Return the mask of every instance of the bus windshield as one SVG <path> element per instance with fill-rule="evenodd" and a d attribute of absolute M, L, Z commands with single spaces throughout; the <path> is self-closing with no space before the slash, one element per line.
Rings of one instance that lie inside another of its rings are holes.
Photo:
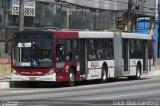
<path fill-rule="evenodd" d="M 33 41 L 29 40 L 28 41 L 24 40 L 26 41 L 16 41 L 14 42 L 13 57 L 13 65 L 15 65 L 17 67 L 52 67 L 53 65 L 53 41 L 49 40 L 37 40 Z"/>

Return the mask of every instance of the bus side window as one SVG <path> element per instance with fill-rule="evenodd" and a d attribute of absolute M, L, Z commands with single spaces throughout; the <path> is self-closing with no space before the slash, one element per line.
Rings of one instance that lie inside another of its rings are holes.
<path fill-rule="evenodd" d="M 66 58 L 65 56 L 66 60 L 67 61 L 71 61 L 72 59 L 72 55 L 73 55 L 71 50 L 71 46 L 72 40 L 66 40 L 66 44 L 65 42 L 66 48 Z"/>
<path fill-rule="evenodd" d="M 135 57 L 135 44 L 134 40 L 130 40 L 130 58 L 134 59 Z"/>
<path fill-rule="evenodd" d="M 78 46 L 78 40 L 73 40 L 72 44 L 73 54 L 73 60 L 77 61 L 78 59 L 79 61 L 79 57 Z"/>
<path fill-rule="evenodd" d="M 105 59 L 113 59 L 113 54 L 114 56 L 113 51 L 113 40 L 109 39 L 108 38 L 105 42 L 104 51 L 105 49 L 104 53 L 105 55 Z"/>
<path fill-rule="evenodd" d="M 113 40 L 109 40 L 109 52 L 110 56 L 109 56 L 111 60 L 113 57 Z"/>
<path fill-rule="evenodd" d="M 137 40 L 136 49 L 136 57 L 138 58 L 142 58 L 143 56 L 143 51 L 142 47 L 143 41 Z"/>
<path fill-rule="evenodd" d="M 101 40 L 95 40 L 95 48 L 97 52 L 97 59 L 99 60 L 104 59 L 104 49 L 103 51 L 104 47 L 103 49 L 104 41 L 100 39 Z"/>
<path fill-rule="evenodd" d="M 87 42 L 88 48 L 88 59 L 92 61 L 92 60 L 96 60 L 97 58 L 97 51 L 95 49 L 95 42 L 94 44 L 95 40 L 88 40 L 88 44 Z"/>

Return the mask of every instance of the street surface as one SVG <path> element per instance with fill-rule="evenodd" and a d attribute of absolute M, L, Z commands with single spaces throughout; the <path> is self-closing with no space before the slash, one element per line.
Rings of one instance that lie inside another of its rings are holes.
<path fill-rule="evenodd" d="M 154 103 L 158 104 L 155 106 L 159 106 L 160 104 L 159 105 L 160 99 L 160 76 L 151 76 L 153 77 L 143 78 L 140 80 L 129 80 L 125 79 L 117 80 L 112 80 L 107 83 L 103 84 L 99 84 L 98 81 L 91 81 L 79 83 L 74 87 L 66 87 L 62 84 L 40 84 L 36 86 L 33 88 L 25 86 L 21 86 L 16 88 L 2 89 L 0 91 L 0 99 L 2 100 L 2 104 L 8 102 L 8 100 L 12 100 L 11 102 L 17 103 L 23 105 L 21 104 L 28 106 L 28 105 L 32 106 L 33 104 L 37 106 L 41 105 L 42 106 L 50 106 L 54 104 L 54 106 L 64 105 L 67 106 L 83 105 L 84 106 L 92 105 L 97 106 L 102 105 L 106 106 L 106 104 L 108 104 L 107 106 L 118 103 L 122 105 L 124 101 L 118 101 L 118 102 L 115 100 L 140 100 L 141 102 L 144 100 L 151 100 L 149 101 L 155 100 L 159 100 L 159 101 L 154 101 Z M 21 101 L 16 101 L 18 100 L 23 100 Z M 132 101 L 132 103 L 135 102 L 136 101 Z"/>

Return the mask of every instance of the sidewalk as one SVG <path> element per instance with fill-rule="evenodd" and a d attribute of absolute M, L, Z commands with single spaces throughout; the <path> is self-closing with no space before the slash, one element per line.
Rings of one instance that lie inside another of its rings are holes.
<path fill-rule="evenodd" d="M 152 67 L 152 70 L 147 73 L 149 74 L 145 74 L 141 76 L 160 76 L 160 67 Z"/>
<path fill-rule="evenodd" d="M 1 72 L 0 75 L 0 82 L 6 82 L 10 81 L 11 77 L 10 74 L 5 74 L 4 76 Z"/>
<path fill-rule="evenodd" d="M 5 74 L 5 75 L 1 73 L 0 74 L 0 89 L 3 89 L 10 88 L 10 82 L 9 84 L 10 78 L 11 80 L 10 74 Z"/>

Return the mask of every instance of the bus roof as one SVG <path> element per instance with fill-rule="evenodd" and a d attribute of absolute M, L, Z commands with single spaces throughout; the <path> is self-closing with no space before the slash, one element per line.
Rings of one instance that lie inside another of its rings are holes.
<path fill-rule="evenodd" d="M 120 34 L 121 33 L 122 37 L 122 38 L 131 39 L 144 39 L 149 40 L 153 38 L 149 35 L 145 34 L 131 33 L 121 32 L 113 32 L 109 31 L 107 32 L 93 31 L 79 31 L 79 38 L 113 38 L 113 37 L 115 33 L 119 33 Z"/>
<path fill-rule="evenodd" d="M 128 33 L 122 32 L 122 38 L 131 39 L 142 39 L 151 40 L 152 38 L 152 36 L 145 34 L 132 33 Z"/>
<path fill-rule="evenodd" d="M 37 33 L 53 33 L 53 31 L 47 30 L 26 30 L 24 31 L 18 31 L 14 33 L 17 34 L 24 34 Z"/>
<path fill-rule="evenodd" d="M 113 38 L 113 32 L 107 32 L 93 31 L 79 31 L 79 38 Z"/>
<path fill-rule="evenodd" d="M 14 33 L 16 34 L 20 34 L 35 33 L 51 33 L 55 32 L 60 34 L 58 34 L 59 38 L 61 35 L 62 39 L 63 37 L 65 38 L 69 38 L 67 37 L 72 38 L 72 37 L 75 38 L 113 38 L 113 37 L 115 33 L 119 33 L 120 34 L 121 32 L 122 38 L 127 39 L 138 39 L 151 40 L 152 38 L 152 36 L 146 34 L 130 33 L 123 32 L 119 31 L 65 31 L 57 30 L 59 31 L 44 30 L 37 30 L 35 31 L 22 31 Z M 71 34 L 72 34 L 72 36 L 68 36 Z M 63 35 L 64 33 L 65 35 L 65 36 Z"/>

